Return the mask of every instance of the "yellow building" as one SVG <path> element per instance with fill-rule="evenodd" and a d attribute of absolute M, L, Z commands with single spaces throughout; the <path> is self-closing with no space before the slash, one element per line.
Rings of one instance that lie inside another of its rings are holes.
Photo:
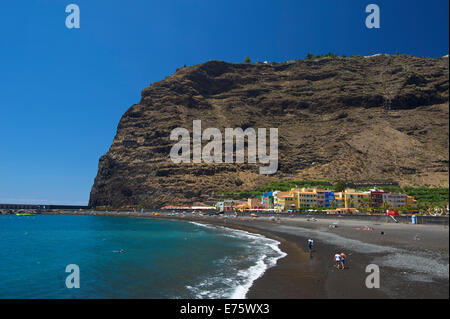
<path fill-rule="evenodd" d="M 340 202 L 343 204 L 343 208 L 351 208 L 366 207 L 370 207 L 371 205 L 371 201 L 370 192 L 357 192 L 353 190 L 344 190 L 346 191 L 342 192 L 335 193 L 335 196 L 336 202 Z"/>
<path fill-rule="evenodd" d="M 295 193 L 296 192 L 279 192 L 277 195 L 277 207 L 274 207 L 279 211 L 286 211 L 290 209 L 297 209 L 297 197 Z"/>
<path fill-rule="evenodd" d="M 317 190 L 313 189 L 307 189 L 303 188 L 301 189 L 293 189 L 293 191 L 296 195 L 297 204 L 297 208 L 304 207 L 317 207 L 318 201 L 318 195 Z"/>

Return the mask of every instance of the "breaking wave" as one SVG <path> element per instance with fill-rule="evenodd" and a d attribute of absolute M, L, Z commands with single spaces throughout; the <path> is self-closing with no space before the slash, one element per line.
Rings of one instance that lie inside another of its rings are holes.
<path fill-rule="evenodd" d="M 244 299 L 254 282 L 259 278 L 270 268 L 276 265 L 277 261 L 288 255 L 279 248 L 280 242 L 261 235 L 241 230 L 237 230 L 225 227 L 191 222 L 193 224 L 220 233 L 224 238 L 229 237 L 242 240 L 242 245 L 246 247 L 244 255 L 231 257 L 227 256 L 214 262 L 217 268 L 214 273 L 206 278 L 202 278 L 199 282 L 193 285 L 186 286 L 186 288 L 194 294 L 195 298 L 219 298 Z"/>

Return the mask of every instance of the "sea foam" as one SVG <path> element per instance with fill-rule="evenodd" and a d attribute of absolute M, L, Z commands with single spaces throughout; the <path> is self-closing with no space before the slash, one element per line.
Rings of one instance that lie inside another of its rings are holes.
<path fill-rule="evenodd" d="M 251 261 L 251 266 L 242 269 L 238 269 L 236 273 L 232 271 L 219 273 L 217 276 L 207 278 L 194 286 L 187 286 L 186 288 L 195 293 L 197 298 L 219 298 L 244 299 L 254 282 L 259 278 L 270 268 L 276 265 L 278 260 L 288 255 L 279 248 L 280 242 L 266 237 L 262 235 L 251 233 L 247 231 L 233 229 L 226 227 L 190 222 L 200 227 L 203 227 L 222 232 L 223 237 L 240 238 L 248 242 L 249 247 L 253 250 L 248 257 Z M 239 263 L 226 257 L 217 262 L 228 267 L 240 267 Z"/>

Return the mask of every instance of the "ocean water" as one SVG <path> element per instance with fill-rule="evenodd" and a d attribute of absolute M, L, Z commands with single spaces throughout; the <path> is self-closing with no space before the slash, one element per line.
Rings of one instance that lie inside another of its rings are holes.
<path fill-rule="evenodd" d="M 0 298 L 244 298 L 253 282 L 285 255 L 278 247 L 278 242 L 258 235 L 217 226 L 203 225 L 189 222 L 125 217 L 49 215 L 28 216 L 0 215 Z M 68 264 L 77 264 L 80 270 L 80 288 L 67 288 L 65 282 L 70 273 L 65 273 Z"/>

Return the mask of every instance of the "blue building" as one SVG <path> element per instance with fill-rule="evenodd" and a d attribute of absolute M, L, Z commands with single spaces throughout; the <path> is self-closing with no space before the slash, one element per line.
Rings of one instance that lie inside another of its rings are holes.
<path fill-rule="evenodd" d="M 335 201 L 335 196 L 333 192 L 334 191 L 326 191 L 325 194 L 325 207 L 330 207 L 332 206 L 332 202 Z"/>

